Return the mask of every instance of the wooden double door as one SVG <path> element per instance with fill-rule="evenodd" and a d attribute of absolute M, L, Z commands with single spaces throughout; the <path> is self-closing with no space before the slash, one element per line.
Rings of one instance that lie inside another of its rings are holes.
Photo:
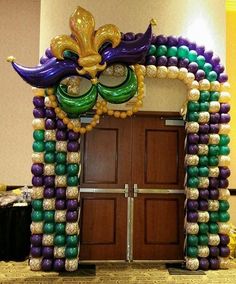
<path fill-rule="evenodd" d="M 81 228 L 80 259 L 88 261 L 97 260 L 183 260 L 183 245 L 184 195 L 183 191 L 184 177 L 184 139 L 185 135 L 183 126 L 172 125 L 173 119 L 167 116 L 153 115 L 141 115 L 123 120 L 110 117 L 103 117 L 97 128 L 82 137 L 81 142 L 82 163 L 81 174 L 81 211 L 80 224 Z"/>

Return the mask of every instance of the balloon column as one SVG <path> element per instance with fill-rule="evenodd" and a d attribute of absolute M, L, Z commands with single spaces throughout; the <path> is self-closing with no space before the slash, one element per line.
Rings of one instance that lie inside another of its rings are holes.
<path fill-rule="evenodd" d="M 51 40 L 50 46 L 40 60 L 40 65 L 33 68 L 24 67 L 14 62 L 14 57 L 9 58 L 13 67 L 22 78 L 34 88 L 33 152 L 32 178 L 33 190 L 32 198 L 31 251 L 30 266 L 32 270 L 57 271 L 65 270 L 72 271 L 77 270 L 79 255 L 79 207 L 80 135 L 92 130 L 99 121 L 101 115 L 106 113 L 117 118 L 125 118 L 138 111 L 142 104 L 144 89 L 144 77 L 178 79 L 183 81 L 189 89 L 186 102 L 181 112 L 186 123 L 185 163 L 186 169 L 186 182 L 185 225 L 186 237 L 185 244 L 186 268 L 193 270 L 226 268 L 228 264 L 229 248 L 228 202 L 229 194 L 228 186 L 229 168 L 229 132 L 230 110 L 227 77 L 219 58 L 203 47 L 182 37 L 152 35 L 153 19 L 144 34 L 127 33 L 122 35 L 115 25 L 105 25 L 96 30 L 93 16 L 79 6 L 70 18 L 71 35 L 57 36 Z M 99 78 L 102 72 L 111 75 L 127 74 L 125 81 L 117 87 L 110 87 L 100 83 Z M 136 101 L 132 108 L 126 111 L 115 111 L 108 108 L 107 103 L 118 104 L 129 100 L 134 96 Z M 73 90 L 68 82 L 75 80 L 78 88 L 80 77 L 90 80 L 91 88 L 82 95 L 77 89 Z M 96 107 L 92 122 L 86 126 L 80 125 L 80 115 Z"/>

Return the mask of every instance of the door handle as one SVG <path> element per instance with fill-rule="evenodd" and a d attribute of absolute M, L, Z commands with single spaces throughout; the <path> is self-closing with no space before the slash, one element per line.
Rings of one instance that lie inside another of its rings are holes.
<path fill-rule="evenodd" d="M 129 192 L 129 188 L 128 184 L 125 184 L 124 192 L 125 196 L 125 198 L 128 198 Z"/>
<path fill-rule="evenodd" d="M 133 191 L 134 189 L 134 198 L 136 198 L 138 194 L 139 191 L 138 188 L 137 184 L 134 184 Z"/>

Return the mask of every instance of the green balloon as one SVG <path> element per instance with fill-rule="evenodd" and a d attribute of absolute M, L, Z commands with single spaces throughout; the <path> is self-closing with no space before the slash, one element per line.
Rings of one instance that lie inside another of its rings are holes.
<path fill-rule="evenodd" d="M 77 176 L 67 176 L 67 185 L 70 186 L 77 186 L 79 184 L 79 180 Z"/>
<path fill-rule="evenodd" d="M 193 188 L 197 188 L 199 184 L 199 179 L 196 177 L 191 177 L 189 178 L 188 178 L 187 182 L 187 186 Z"/>
<path fill-rule="evenodd" d="M 45 151 L 48 152 L 52 152 L 56 151 L 56 142 L 54 141 L 46 141 L 45 144 Z"/>
<path fill-rule="evenodd" d="M 65 164 L 67 161 L 67 153 L 65 152 L 58 152 L 56 155 L 56 162 L 59 164 Z"/>
<path fill-rule="evenodd" d="M 219 230 L 219 227 L 217 223 L 213 222 L 212 222 L 210 223 L 209 224 L 209 233 L 214 234 L 218 234 Z"/>
<path fill-rule="evenodd" d="M 220 135 L 220 140 L 219 144 L 220 146 L 224 146 L 228 145 L 230 141 L 230 137 L 227 135 L 222 135 L 224 134 Z"/>
<path fill-rule="evenodd" d="M 188 246 L 187 249 L 187 256 L 192 257 L 197 257 L 198 253 L 198 248 L 194 246 Z"/>
<path fill-rule="evenodd" d="M 199 171 L 197 166 L 188 166 L 187 168 L 187 172 L 189 177 L 197 177 L 198 175 L 198 173 Z"/>
<path fill-rule="evenodd" d="M 75 163 L 71 164 L 68 164 L 67 167 L 67 172 L 69 176 L 77 175 L 79 171 L 79 165 Z"/>
<path fill-rule="evenodd" d="M 220 149 L 219 154 L 222 155 L 229 155 L 230 153 L 230 148 L 227 146 L 220 146 Z"/>
<path fill-rule="evenodd" d="M 209 145 L 208 148 L 209 152 L 208 150 L 208 155 L 211 156 L 215 156 L 219 155 L 220 150 L 219 146 L 215 145 Z"/>
<path fill-rule="evenodd" d="M 98 91 L 102 98 L 107 101 L 111 103 L 118 104 L 126 102 L 132 98 L 136 93 L 138 87 L 137 83 L 137 79 L 134 72 L 131 68 L 128 67 L 127 70 L 128 70 L 126 79 L 124 82 L 117 86 L 111 87 L 106 86 L 100 83 L 97 85 Z"/>
<path fill-rule="evenodd" d="M 158 45 L 156 52 L 156 56 L 159 57 L 165 55 L 166 55 L 167 51 L 167 47 L 164 45 L 160 45 L 159 47 Z"/>
<path fill-rule="evenodd" d="M 186 46 L 180 46 L 177 51 L 177 57 L 180 58 L 184 58 L 188 57 L 189 52 L 189 48 Z"/>
<path fill-rule="evenodd" d="M 219 160 L 217 156 L 209 156 L 208 162 L 209 164 L 209 166 L 218 166 Z"/>
<path fill-rule="evenodd" d="M 43 130 L 34 130 L 33 134 L 33 138 L 37 141 L 44 141 L 45 133 L 45 131 Z"/>
<path fill-rule="evenodd" d="M 190 50 L 188 54 L 188 58 L 190 62 L 196 62 L 197 60 L 197 52 L 194 50 Z"/>
<path fill-rule="evenodd" d="M 46 234 L 53 234 L 54 232 L 54 223 L 50 222 L 51 223 L 44 223 L 43 232 Z"/>
<path fill-rule="evenodd" d="M 52 210 L 48 210 L 44 212 L 44 221 L 47 222 L 54 222 L 54 211 Z"/>
<path fill-rule="evenodd" d="M 45 149 L 44 142 L 42 141 L 34 141 L 33 144 L 33 148 L 34 152 L 43 152 Z"/>
<path fill-rule="evenodd" d="M 65 245 L 66 239 L 65 235 L 55 235 L 54 238 L 54 245 L 60 247 Z"/>
<path fill-rule="evenodd" d="M 65 223 L 56 223 L 55 226 L 55 230 L 56 234 L 63 234 L 61 235 L 65 234 L 65 230 L 66 226 Z"/>
<path fill-rule="evenodd" d="M 155 55 L 157 50 L 155 45 L 150 45 L 150 47 L 148 53 L 150 55 Z"/>
<path fill-rule="evenodd" d="M 199 166 L 208 166 L 208 157 L 205 155 L 201 156 L 199 156 Z"/>
<path fill-rule="evenodd" d="M 199 111 L 199 103 L 194 101 L 189 101 L 187 107 L 188 111 L 192 112 Z"/>
<path fill-rule="evenodd" d="M 43 211 L 39 211 L 33 210 L 31 214 L 31 217 L 32 221 L 36 222 L 40 222 L 43 221 L 44 216 Z"/>
<path fill-rule="evenodd" d="M 228 210 L 230 206 L 228 201 L 226 200 L 219 200 L 219 211 L 227 211 Z"/>
<path fill-rule="evenodd" d="M 200 66 L 198 67 L 202 69 L 205 63 L 205 57 L 201 55 L 197 56 L 197 64 Z"/>
<path fill-rule="evenodd" d="M 225 222 L 229 221 L 230 217 L 229 213 L 228 212 L 220 211 L 219 214 L 219 221 L 221 222 Z"/>
<path fill-rule="evenodd" d="M 75 247 L 67 247 L 65 253 L 66 258 L 71 259 L 76 258 L 78 254 L 78 248 L 77 246 Z"/>
<path fill-rule="evenodd" d="M 207 75 L 207 77 L 206 77 L 210 82 L 218 80 L 217 79 L 217 73 L 214 71 L 210 71 Z"/>
<path fill-rule="evenodd" d="M 202 102 L 209 101 L 210 97 L 210 92 L 208 91 L 202 91 L 201 90 L 200 95 L 199 101 Z"/>
<path fill-rule="evenodd" d="M 78 244 L 79 240 L 78 235 L 69 235 L 71 236 L 67 236 L 66 239 L 66 245 L 69 247 L 76 247 Z"/>
<path fill-rule="evenodd" d="M 167 57 L 170 57 L 178 55 L 177 54 L 177 47 L 173 46 L 172 46 L 168 48 L 167 53 Z"/>
<path fill-rule="evenodd" d="M 218 101 L 220 96 L 220 93 L 218 92 L 211 92 L 210 95 L 210 101 Z"/>
<path fill-rule="evenodd" d="M 45 153 L 44 158 L 45 163 L 50 163 L 48 164 L 53 163 L 55 162 L 55 154 L 51 152 L 47 152 L 49 153 Z"/>
<path fill-rule="evenodd" d="M 31 203 L 33 209 L 37 211 L 38 210 L 43 210 L 43 200 L 41 199 L 34 199 L 36 200 L 32 200 Z"/>
<path fill-rule="evenodd" d="M 209 229 L 207 224 L 205 223 L 199 223 L 199 233 L 202 234 L 207 234 Z"/>
<path fill-rule="evenodd" d="M 210 110 L 209 109 L 209 102 L 201 102 L 199 106 L 200 107 L 199 111 L 203 111 L 202 112 Z"/>
<path fill-rule="evenodd" d="M 192 122 L 198 122 L 199 117 L 199 113 L 195 111 L 191 112 L 188 112 L 187 115 L 187 121 Z"/>
<path fill-rule="evenodd" d="M 204 72 L 208 75 L 209 73 L 212 69 L 212 65 L 209 63 L 205 63 L 203 67 Z"/>
<path fill-rule="evenodd" d="M 67 113 L 70 113 L 78 115 L 87 111 L 93 108 L 93 107 L 96 103 L 98 94 L 97 89 L 97 85 L 92 85 L 90 89 L 84 94 L 80 96 L 76 97 L 73 97 L 67 94 L 67 86 L 65 85 L 60 84 L 57 89 L 56 95 L 61 108 Z"/>
<path fill-rule="evenodd" d="M 202 167 L 200 167 L 198 168 L 199 172 L 199 176 L 202 177 L 208 177 L 209 173 L 209 171 L 208 167 L 204 166 Z"/>
<path fill-rule="evenodd" d="M 192 246 L 196 247 L 198 244 L 198 237 L 195 235 L 191 235 L 190 233 L 187 237 L 187 244 L 190 248 Z"/>
<path fill-rule="evenodd" d="M 214 212 L 209 212 L 210 218 L 210 222 L 218 222 L 219 216 L 218 212 L 216 212 L 212 211 Z"/>
<path fill-rule="evenodd" d="M 202 246 L 208 245 L 208 241 L 209 239 L 207 234 L 200 234 L 198 237 L 198 244 L 200 245 L 204 245 Z"/>
<path fill-rule="evenodd" d="M 65 175 L 66 173 L 66 164 L 62 163 L 64 164 L 60 163 L 62 164 L 57 164 L 55 168 L 55 173 L 58 175 Z"/>

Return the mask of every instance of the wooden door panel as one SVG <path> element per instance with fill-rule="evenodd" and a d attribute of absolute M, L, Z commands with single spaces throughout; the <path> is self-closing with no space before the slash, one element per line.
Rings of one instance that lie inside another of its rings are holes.
<path fill-rule="evenodd" d="M 126 260 L 126 249 L 127 205 L 127 200 L 123 194 L 107 194 L 81 193 L 81 215 L 80 222 L 81 230 L 80 253 L 80 260 Z"/>
<path fill-rule="evenodd" d="M 177 126 L 165 126 L 165 120 L 157 116 L 138 116 L 133 121 L 133 136 L 132 159 L 132 181 L 137 184 L 139 189 L 140 188 L 182 189 L 184 185 L 184 142 L 185 132 L 183 127 Z"/>
<path fill-rule="evenodd" d="M 146 194 L 141 194 L 136 198 L 134 200 L 134 230 L 133 242 L 134 250 L 133 255 L 135 260 L 142 260 L 146 259 L 153 260 L 179 260 L 183 259 L 183 243 L 184 237 L 183 233 L 184 205 L 184 195 L 170 194 L 172 195 Z"/>

